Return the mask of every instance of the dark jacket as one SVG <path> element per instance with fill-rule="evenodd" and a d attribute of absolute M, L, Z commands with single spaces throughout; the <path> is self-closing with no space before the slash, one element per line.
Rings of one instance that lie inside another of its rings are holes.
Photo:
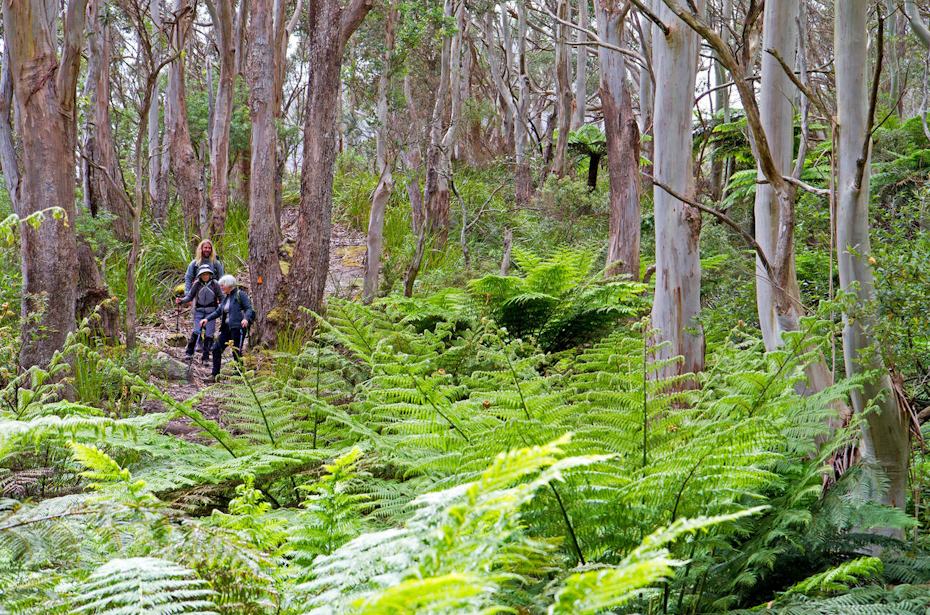
<path fill-rule="evenodd" d="M 227 297 L 230 305 L 229 320 L 229 325 L 230 329 L 234 329 L 241 328 L 241 322 L 245 317 L 251 325 L 255 315 L 252 304 L 246 293 L 239 289 L 234 289 Z M 220 304 L 215 311 L 206 316 L 207 321 L 222 318 L 223 312 L 223 303 Z"/>
<path fill-rule="evenodd" d="M 199 264 L 195 258 L 190 263 L 187 269 L 185 277 L 185 293 L 189 292 L 192 285 L 197 277 L 197 271 L 201 263 L 202 264 L 211 265 L 210 261 L 206 260 Z M 219 280 L 225 273 L 224 268 L 220 260 L 216 258 L 216 266 L 213 272 L 215 280 Z"/>
<path fill-rule="evenodd" d="M 211 279 L 207 284 L 207 288 L 213 292 L 215 299 L 211 302 L 201 303 L 200 290 L 205 286 L 201 280 L 197 279 L 191 287 L 186 296 L 181 299 L 181 303 L 186 303 L 196 299 L 195 308 L 202 309 L 214 309 L 223 302 L 224 296 L 220 287 L 216 281 Z"/>

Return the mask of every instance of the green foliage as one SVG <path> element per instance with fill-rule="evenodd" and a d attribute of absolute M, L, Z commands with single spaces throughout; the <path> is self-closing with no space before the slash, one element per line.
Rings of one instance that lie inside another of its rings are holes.
<path fill-rule="evenodd" d="M 363 532 L 369 525 L 361 513 L 373 506 L 366 494 L 355 492 L 361 487 L 363 475 L 359 473 L 358 468 L 362 453 L 357 447 L 322 467 L 326 473 L 316 483 L 301 487 L 310 493 L 301 505 L 307 510 L 297 516 L 295 526 L 288 538 L 288 555 L 295 560 L 308 568 L 317 555 L 330 555 L 336 549 Z"/>
<path fill-rule="evenodd" d="M 848 590 L 851 584 L 858 584 L 863 580 L 867 580 L 881 574 L 883 567 L 882 561 L 875 557 L 862 557 L 844 563 L 829 570 L 812 576 L 789 589 L 789 593 L 820 594 Z"/>
<path fill-rule="evenodd" d="M 203 580 L 196 578 L 195 572 L 171 562 L 155 558 L 113 559 L 96 570 L 84 581 L 74 587 L 70 613 L 91 613 L 99 615 L 147 615 L 155 613 L 180 613 L 194 615 L 216 615 L 215 606 L 212 599 L 214 593 Z"/>
<path fill-rule="evenodd" d="M 637 283 L 606 279 L 594 270 L 597 254 L 593 249 L 558 250 L 544 259 L 526 250 L 514 250 L 514 258 L 524 277 L 490 275 L 469 283 L 469 290 L 478 302 L 483 302 L 487 313 L 516 338 L 529 338 L 537 341 L 544 351 L 557 351 L 587 341 L 607 330 L 608 326 L 625 317 L 635 316 L 645 305 L 638 299 L 645 287 Z"/>

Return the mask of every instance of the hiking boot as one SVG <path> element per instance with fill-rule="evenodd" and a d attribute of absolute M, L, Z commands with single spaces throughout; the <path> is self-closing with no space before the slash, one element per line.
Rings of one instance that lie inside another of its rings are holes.
<path fill-rule="evenodd" d="M 187 360 L 191 360 L 193 358 L 194 354 L 194 352 L 185 352 L 185 356 Z"/>
<path fill-rule="evenodd" d="M 202 364 L 205 366 L 210 364 L 211 363 L 211 359 L 209 355 L 204 355 L 202 358 Z"/>
<path fill-rule="evenodd" d="M 210 376 L 204 379 L 203 382 L 209 384 L 215 383 L 216 381 L 216 376 L 214 375 L 210 375 Z"/>

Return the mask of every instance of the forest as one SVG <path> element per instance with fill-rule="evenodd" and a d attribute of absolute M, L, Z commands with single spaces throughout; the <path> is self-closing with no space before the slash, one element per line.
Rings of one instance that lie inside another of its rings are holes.
<path fill-rule="evenodd" d="M 930 615 L 930 468 L 925 440 L 930 431 L 930 0 L 0 0 L 0 615 L 615 614 Z"/>

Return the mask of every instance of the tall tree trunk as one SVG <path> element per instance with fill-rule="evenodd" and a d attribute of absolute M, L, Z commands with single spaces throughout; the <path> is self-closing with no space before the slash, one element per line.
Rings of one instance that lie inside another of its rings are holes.
<path fill-rule="evenodd" d="M 92 0 L 88 6 L 88 17 L 90 21 L 88 40 L 88 69 L 83 96 L 88 99 L 89 112 L 85 115 L 84 140 L 82 148 L 82 167 L 84 207 L 95 217 L 101 208 L 109 211 L 115 216 L 113 226 L 116 237 L 124 241 L 131 240 L 132 224 L 132 215 L 122 199 L 114 192 L 114 186 L 107 177 L 107 173 L 115 180 L 121 177 L 114 144 L 110 110 L 110 65 L 111 31 L 105 12 L 105 5 L 97 0 Z"/>
<path fill-rule="evenodd" d="M 196 156 L 193 148 L 188 124 L 186 100 L 185 65 L 186 54 L 182 54 L 169 65 L 168 77 L 165 100 L 165 123 L 170 155 L 171 168 L 182 208 L 184 224 L 189 237 L 193 238 L 200 226 L 199 219 L 204 197 L 200 185 L 201 165 Z M 187 49 L 187 35 L 191 26 L 193 14 L 187 0 L 174 0 L 174 23 L 171 34 L 172 54 Z"/>
<path fill-rule="evenodd" d="M 418 233 L 423 223 L 424 213 L 423 195 L 420 186 L 420 178 L 422 158 L 420 143 L 422 128 L 420 117 L 416 107 L 416 102 L 413 97 L 409 68 L 404 76 L 404 92 L 410 128 L 408 139 L 410 143 L 403 155 L 403 161 L 407 171 L 407 187 L 408 197 L 411 207 L 412 229 L 414 233 Z"/>
<path fill-rule="evenodd" d="M 425 218 L 419 230 L 414 256 L 405 275 L 404 290 L 405 296 L 411 297 L 415 281 L 419 273 L 429 238 L 437 238 L 440 244 L 445 243 L 451 222 L 449 180 L 452 172 L 451 153 L 457 134 L 460 112 L 460 53 L 464 19 L 464 3 L 456 4 L 456 0 L 444 0 L 444 15 L 447 20 L 456 15 L 457 32 L 443 35 L 443 45 L 441 57 L 440 84 L 430 125 L 430 144 L 427 150 L 427 169 L 424 193 L 425 209 Z M 451 99 L 450 122 L 446 132 L 442 131 L 446 95 Z"/>
<path fill-rule="evenodd" d="M 874 279 L 869 260 L 871 253 L 869 234 L 869 156 L 871 147 L 862 147 L 870 141 L 868 125 L 867 20 L 868 0 L 837 0 L 835 4 L 835 44 L 837 115 L 839 125 L 836 228 L 840 284 L 843 290 L 854 294 L 861 306 L 874 301 Z M 870 401 L 878 405 L 878 411 L 869 411 L 863 437 L 863 457 L 879 464 L 889 479 L 889 488 L 882 502 L 900 508 L 905 507 L 910 446 L 906 419 L 897 407 L 890 380 L 880 355 L 875 350 L 875 342 L 870 333 L 873 323 L 866 310 L 863 314 L 844 314 L 843 349 L 847 376 L 854 376 L 870 370 L 875 375 L 851 395 L 855 412 L 864 413 Z"/>
<path fill-rule="evenodd" d="M 335 127 L 342 59 L 347 41 L 360 24 L 371 8 L 373 0 L 352 0 L 351 4 L 341 8 L 339 0 L 319 0 L 309 4 L 309 15 L 306 42 L 308 46 L 309 78 L 303 134 L 304 138 L 303 164 L 301 178 L 301 198 L 298 219 L 299 233 L 295 247 L 289 282 L 290 294 L 296 304 L 317 311 L 322 309 L 326 278 L 329 270 L 333 168 L 336 154 Z"/>
<path fill-rule="evenodd" d="M 250 94 L 251 146 L 251 177 L 249 196 L 249 269 L 251 280 L 251 291 L 256 317 L 253 338 L 258 343 L 269 344 L 275 341 L 275 326 L 284 322 L 282 317 L 270 323 L 269 315 L 275 307 L 280 311 L 285 309 L 287 302 L 279 300 L 284 281 L 278 255 L 278 232 L 275 214 L 275 181 L 277 144 L 275 123 L 276 101 L 275 61 L 278 53 L 274 28 L 273 0 L 252 0 L 252 15 L 249 28 L 250 48 L 248 70 Z"/>
<path fill-rule="evenodd" d="M 86 0 L 69 0 L 63 32 L 62 57 L 58 57 L 59 42 L 55 11 L 47 12 L 46 4 L 40 0 L 3 2 L 5 52 L 10 54 L 14 98 L 22 128 L 23 156 L 19 214 L 25 216 L 54 207 L 65 212 L 65 219 L 47 218 L 37 229 L 26 223 L 21 224 L 22 310 L 22 343 L 19 361 L 24 368 L 48 363 L 55 351 L 61 349 L 67 336 L 75 328 L 75 304 L 77 273 L 75 226 L 76 218 L 75 197 L 76 91 L 83 41 Z"/>
<path fill-rule="evenodd" d="M 562 23 L 556 23 L 555 65 L 556 89 L 556 105 L 558 116 L 558 133 L 553 154 L 553 163 L 552 172 L 559 178 L 564 177 L 568 170 L 567 149 L 571 122 L 572 106 L 571 73 L 571 55 L 568 44 L 569 28 Z M 570 11 L 568 0 L 559 0 L 558 9 L 558 17 L 564 22 L 570 21 Z"/>
<path fill-rule="evenodd" d="M 794 151 L 794 127 L 796 88 L 775 57 L 769 53 L 763 53 L 759 109 L 760 119 L 776 170 L 781 175 L 791 175 Z M 784 268 L 776 280 L 770 280 L 761 260 L 756 258 L 756 298 L 761 330 L 766 349 L 770 351 L 780 345 L 782 333 L 786 330 L 796 330 L 801 311 L 792 237 L 786 246 L 788 252 L 779 264 Z M 789 212 L 782 212 L 782 203 L 772 183 L 760 182 L 756 188 L 754 209 L 755 238 L 766 254 L 774 257 L 778 249 L 778 242 L 784 224 L 794 225 L 793 207 L 794 195 L 788 194 L 781 197 L 792 201 Z M 764 48 L 776 50 L 789 66 L 795 66 L 797 54 L 798 32 L 796 21 L 800 6 L 798 0 L 768 0 L 763 18 Z M 776 293 L 787 294 L 781 310 L 776 307 Z M 765 176 L 760 166 L 758 174 L 763 181 Z M 793 229 L 785 229 L 793 235 Z"/>
<path fill-rule="evenodd" d="M 675 365 L 665 375 L 703 371 L 705 345 L 700 323 L 700 287 L 701 275 L 699 251 L 701 212 L 658 188 L 654 194 L 656 250 L 656 281 L 651 323 L 669 344 L 660 351 L 660 359 L 683 356 L 683 362 Z M 657 180 L 691 199 L 695 191 L 692 164 L 692 111 L 698 54 L 698 36 L 662 4 L 656 6 L 658 16 L 669 28 L 668 35 L 657 28 L 653 31 L 653 65 L 656 78 L 654 134 L 654 173 Z M 698 11 L 703 12 L 704 1 L 698 0 Z"/>
<path fill-rule="evenodd" d="M 209 195 L 212 214 L 211 233 L 215 241 L 222 243 L 226 220 L 229 196 L 229 146 L 236 77 L 238 72 L 237 51 L 240 45 L 240 25 L 244 25 L 245 17 L 243 9 L 237 14 L 235 0 L 217 0 L 213 17 L 219 56 L 219 70 L 217 91 L 213 116 L 210 149 L 210 190 Z M 246 8 L 248 0 L 239 0 L 241 9 Z"/>
<path fill-rule="evenodd" d="M 516 185 L 515 195 L 517 207 L 522 208 L 530 202 L 533 194 L 533 188 L 532 177 L 528 160 L 525 152 L 527 143 L 529 120 L 528 110 L 529 104 L 529 86 L 527 70 L 526 53 L 527 27 L 526 10 L 523 2 L 517 2 L 518 17 L 517 58 L 517 81 L 518 97 L 516 109 L 515 139 Z"/>
<path fill-rule="evenodd" d="M 639 76 L 639 129 L 642 136 L 653 137 L 654 128 L 655 84 L 651 68 L 653 46 L 652 37 L 653 28 L 650 22 L 637 13 L 637 22 L 639 31 L 641 35 L 640 47 L 648 65 L 640 67 Z M 643 139 L 641 155 L 651 162 L 654 158 L 654 142 L 652 138 Z M 651 181 L 646 178 L 644 189 L 651 194 Z M 648 5 L 653 5 L 652 0 L 643 0 Z"/>
<path fill-rule="evenodd" d="M 439 236 L 441 242 L 444 242 L 450 225 L 450 197 L 448 185 L 448 175 L 451 171 L 451 153 L 444 148 L 447 140 L 450 148 L 454 139 L 458 120 L 458 80 L 460 73 L 458 62 L 460 50 L 461 30 L 453 34 L 444 34 L 441 59 L 440 82 L 430 126 L 430 143 L 427 153 L 427 171 L 425 191 L 425 201 L 426 209 L 425 224 L 427 232 Z M 451 20 L 457 11 L 462 11 L 461 5 L 457 9 L 455 0 L 444 0 L 444 17 Z M 447 95 L 451 98 L 452 107 L 449 128 L 443 133 L 443 123 Z"/>
<path fill-rule="evenodd" d="M 5 52 L 2 58 L 2 74 L 0 74 L 0 166 L 2 166 L 4 181 L 15 212 L 19 213 L 20 187 L 21 175 L 19 169 L 19 162 L 16 154 L 13 135 L 13 87 L 9 54 Z"/>
<path fill-rule="evenodd" d="M 389 136 L 388 97 L 393 72 L 392 58 L 395 42 L 395 24 L 397 17 L 397 11 L 392 5 L 388 12 L 385 24 L 386 45 L 385 56 L 385 64 L 379 80 L 377 113 L 379 125 L 377 137 L 377 161 L 380 179 L 372 198 L 367 237 L 367 255 L 363 289 L 363 298 L 366 303 L 371 303 L 378 293 L 378 279 L 382 252 L 384 220 L 387 205 L 394 187 L 388 145 Z"/>
<path fill-rule="evenodd" d="M 587 35 L 579 28 L 577 35 L 575 83 L 575 107 L 571 125 L 571 130 L 577 130 L 585 124 L 586 109 L 587 55 Z M 588 29 L 588 0 L 578 0 L 579 17 L 578 21 L 580 28 Z"/>
<path fill-rule="evenodd" d="M 714 69 L 716 92 L 714 109 L 715 113 L 722 113 L 722 121 L 727 124 L 730 120 L 730 87 L 720 87 L 727 82 L 727 71 L 718 54 L 715 54 Z M 724 187 L 729 178 L 725 176 L 729 161 L 712 153 L 712 190 L 714 200 L 722 199 Z M 725 41 L 729 41 L 730 37 L 728 28 L 732 13 L 732 0 L 724 0 L 721 13 L 721 21 L 718 25 L 718 32 Z"/>
<path fill-rule="evenodd" d="M 167 179 L 162 173 L 161 153 L 162 143 L 159 136 L 160 98 L 160 86 L 156 82 L 148 115 L 148 193 L 152 208 L 152 215 L 157 223 L 164 225 L 167 219 L 169 204 L 167 190 Z M 151 1 L 150 8 L 152 21 L 155 27 L 155 39 L 153 45 L 153 53 L 157 62 L 161 60 L 161 38 L 162 20 L 161 15 L 164 5 L 164 0 Z"/>
<path fill-rule="evenodd" d="M 619 52 L 602 47 L 598 49 L 600 72 L 600 96 L 603 111 L 608 154 L 610 198 L 609 237 L 607 260 L 610 275 L 626 274 L 638 281 L 640 272 L 640 191 L 639 147 L 640 135 L 634 114 L 624 58 Z M 614 47 L 623 48 L 625 44 L 623 30 L 627 10 L 611 10 L 603 0 L 597 2 L 598 37 Z M 596 160 L 592 159 L 591 164 L 596 166 Z"/>

